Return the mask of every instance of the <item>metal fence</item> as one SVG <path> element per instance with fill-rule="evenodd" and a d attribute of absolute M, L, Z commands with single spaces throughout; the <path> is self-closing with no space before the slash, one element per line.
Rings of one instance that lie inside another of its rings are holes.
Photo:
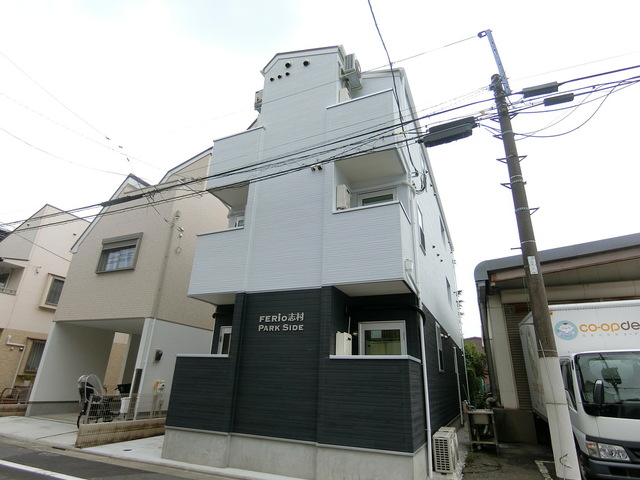
<path fill-rule="evenodd" d="M 166 410 L 162 410 L 162 402 L 155 398 L 150 401 L 141 401 L 136 394 L 128 396 L 123 396 L 117 395 L 109 396 L 91 395 L 88 405 L 84 413 L 80 413 L 78 420 L 78 425 L 83 424 L 103 422 L 123 421 L 166 417 Z"/>

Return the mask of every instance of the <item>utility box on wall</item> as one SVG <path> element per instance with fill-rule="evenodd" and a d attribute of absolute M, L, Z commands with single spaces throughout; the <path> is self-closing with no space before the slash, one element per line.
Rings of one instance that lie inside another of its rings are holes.
<path fill-rule="evenodd" d="M 352 355 L 352 335 L 348 333 L 344 332 L 336 332 L 336 355 Z"/>

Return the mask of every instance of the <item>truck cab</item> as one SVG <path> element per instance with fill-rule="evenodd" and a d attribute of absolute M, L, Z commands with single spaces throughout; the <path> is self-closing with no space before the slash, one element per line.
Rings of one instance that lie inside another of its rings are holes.
<path fill-rule="evenodd" d="M 626 350 L 617 351 L 589 351 L 567 355 L 560 357 L 560 366 L 583 478 L 599 478 L 617 480 L 640 478 L 640 351 Z"/>

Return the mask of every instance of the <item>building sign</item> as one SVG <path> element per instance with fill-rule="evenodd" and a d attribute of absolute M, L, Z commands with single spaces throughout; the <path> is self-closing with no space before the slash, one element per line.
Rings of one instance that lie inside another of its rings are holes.
<path fill-rule="evenodd" d="M 303 331 L 304 327 L 303 320 L 304 322 L 304 312 L 291 312 L 293 313 L 283 314 L 263 315 L 259 316 L 258 329 L 259 332 L 296 332 Z"/>

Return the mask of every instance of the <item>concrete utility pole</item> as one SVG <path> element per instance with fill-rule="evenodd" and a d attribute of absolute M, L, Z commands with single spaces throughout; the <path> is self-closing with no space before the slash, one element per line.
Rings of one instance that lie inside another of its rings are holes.
<path fill-rule="evenodd" d="M 525 183 L 523 178 L 508 106 L 501 76 L 497 74 L 492 76 L 491 87 L 493 91 L 499 116 L 502 137 L 509 174 L 510 184 L 519 234 L 526 281 L 534 326 L 539 343 L 539 353 L 540 371 L 542 372 L 546 406 L 556 470 L 556 474 L 559 479 L 580 480 L 580 473 L 562 378 L 549 309 L 531 218 L 531 213 L 526 196 Z"/>

